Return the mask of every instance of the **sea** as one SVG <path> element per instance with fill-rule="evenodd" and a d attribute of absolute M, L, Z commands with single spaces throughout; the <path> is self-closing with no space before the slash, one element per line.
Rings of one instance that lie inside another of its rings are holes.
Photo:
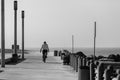
<path fill-rule="evenodd" d="M 95 55 L 98 56 L 105 56 L 106 57 L 110 55 L 111 54 L 116 54 L 114 55 L 119 54 L 120 54 L 120 48 L 116 48 L 106 47 L 108 48 L 104 47 L 106 48 L 96 48 L 95 51 Z M 74 53 L 76 53 L 80 51 L 84 53 L 85 55 L 89 56 L 94 55 L 94 48 L 87 48 L 83 47 L 85 48 L 81 47 L 83 48 L 74 48 Z M 50 48 L 50 51 L 53 52 L 54 52 L 54 50 L 62 51 L 63 50 L 69 50 L 67 51 L 72 52 L 72 49 L 70 48 L 66 48 L 64 47 L 60 48 L 56 47 L 58 48 Z M 27 50 L 36 51 L 40 51 L 40 49 L 38 48 L 32 48 Z"/>

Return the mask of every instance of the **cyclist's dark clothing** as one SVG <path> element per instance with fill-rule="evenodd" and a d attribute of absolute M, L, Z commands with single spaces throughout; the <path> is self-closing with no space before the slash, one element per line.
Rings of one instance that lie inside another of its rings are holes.
<path fill-rule="evenodd" d="M 47 59 L 47 53 L 48 51 L 47 50 L 43 50 L 42 52 L 44 56 L 45 55 Z"/>

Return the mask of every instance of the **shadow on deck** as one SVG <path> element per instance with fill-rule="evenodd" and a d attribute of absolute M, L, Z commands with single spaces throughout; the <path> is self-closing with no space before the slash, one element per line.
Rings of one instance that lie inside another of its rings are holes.
<path fill-rule="evenodd" d="M 6 61 L 6 65 L 16 65 L 26 60 L 27 59 L 18 59 L 18 61 L 16 62 L 12 62 L 11 59 L 7 62 Z"/>

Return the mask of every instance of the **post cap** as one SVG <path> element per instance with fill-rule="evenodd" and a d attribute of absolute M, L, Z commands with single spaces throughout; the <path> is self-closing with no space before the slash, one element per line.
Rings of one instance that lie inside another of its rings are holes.
<path fill-rule="evenodd" d="M 22 12 L 22 18 L 24 18 L 25 17 L 24 12 L 23 10 Z"/>
<path fill-rule="evenodd" d="M 17 10 L 17 1 L 14 1 L 14 10 Z"/>

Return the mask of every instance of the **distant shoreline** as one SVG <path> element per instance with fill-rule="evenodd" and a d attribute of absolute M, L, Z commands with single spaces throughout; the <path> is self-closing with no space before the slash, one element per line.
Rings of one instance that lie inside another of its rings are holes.
<path fill-rule="evenodd" d="M 107 56 L 111 54 L 119 54 L 120 52 L 120 48 L 118 47 L 112 47 L 114 48 L 110 47 L 98 47 L 100 48 L 96 48 L 96 56 L 103 55 L 103 56 Z M 93 55 L 94 51 L 94 48 L 86 47 L 83 47 L 79 48 L 74 48 L 74 53 L 81 51 L 85 54 L 88 55 Z M 50 52 L 54 52 L 54 50 L 60 51 L 65 50 L 69 50 L 67 51 L 72 52 L 72 49 L 67 47 L 63 48 L 64 47 L 58 47 L 54 48 L 50 48 Z M 40 50 L 40 48 L 27 48 L 26 50 L 25 48 L 25 52 L 24 50 L 25 54 L 27 54 L 31 52 L 37 52 L 35 51 L 39 52 Z M 5 53 L 13 53 L 13 50 L 11 49 L 5 49 Z M 18 54 L 21 54 L 22 52 L 21 48 L 19 51 L 18 49 Z M 1 53 L 1 48 L 0 51 Z"/>
<path fill-rule="evenodd" d="M 13 53 L 13 49 L 5 49 L 5 53 Z M 24 50 L 24 53 L 27 54 L 28 54 L 30 50 Z M 22 53 L 22 50 L 20 49 L 16 52 L 21 53 Z M 0 48 L 0 52 L 1 54 L 1 50 Z"/>

